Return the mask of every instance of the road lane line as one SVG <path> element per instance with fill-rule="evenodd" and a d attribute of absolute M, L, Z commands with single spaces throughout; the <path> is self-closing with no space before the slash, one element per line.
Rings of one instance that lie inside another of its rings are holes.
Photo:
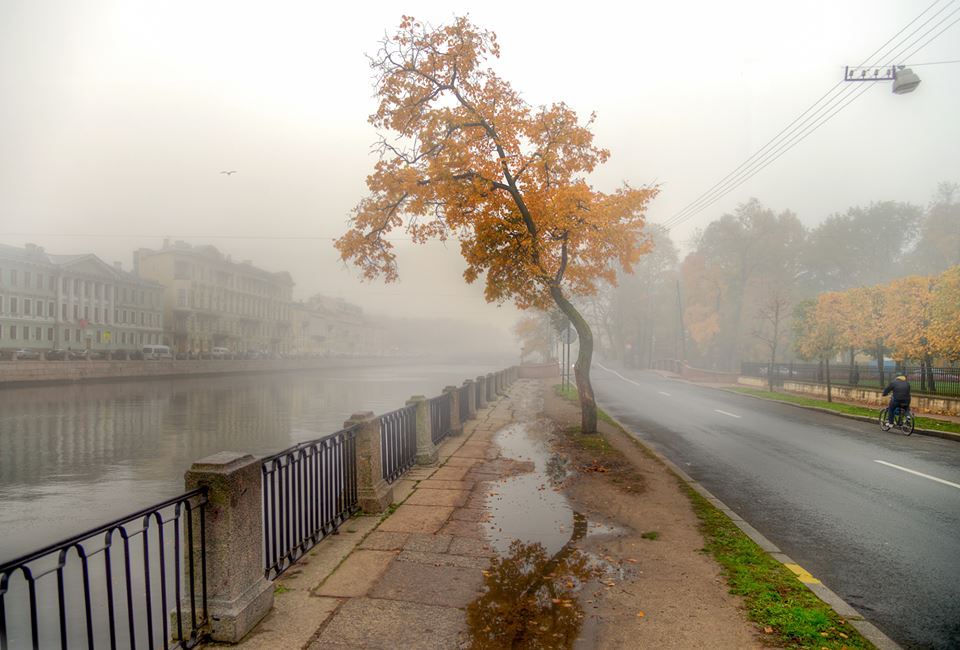
<path fill-rule="evenodd" d="M 629 383 L 633 384 L 637 386 L 643 386 L 643 384 L 630 379 L 611 369 L 606 367 L 601 364 L 597 363 L 596 365 L 602 369 L 615 375 L 621 379 Z"/>
<path fill-rule="evenodd" d="M 658 391 L 659 394 L 662 395 L 669 397 L 671 396 L 671 394 L 663 391 Z"/>
<path fill-rule="evenodd" d="M 875 460 L 875 462 L 909 473 L 926 478 L 930 480 L 934 481 L 960 489 L 960 484 L 955 483 L 917 471 L 904 467 L 881 460 Z"/>
<path fill-rule="evenodd" d="M 734 418 L 740 419 L 742 417 L 741 416 L 725 411 L 718 409 L 714 409 L 714 411 Z"/>

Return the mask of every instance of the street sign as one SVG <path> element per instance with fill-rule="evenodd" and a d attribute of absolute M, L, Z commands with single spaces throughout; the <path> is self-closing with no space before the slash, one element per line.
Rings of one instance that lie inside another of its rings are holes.
<path fill-rule="evenodd" d="M 560 334 L 560 338 L 563 343 L 567 344 L 571 344 L 575 342 L 578 338 L 576 330 L 571 327 L 566 329 Z"/>

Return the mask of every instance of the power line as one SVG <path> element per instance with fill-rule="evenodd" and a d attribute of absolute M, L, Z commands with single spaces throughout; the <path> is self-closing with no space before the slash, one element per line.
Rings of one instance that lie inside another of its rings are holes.
<path fill-rule="evenodd" d="M 741 185 L 804 139 L 864 93 L 872 84 L 854 94 L 851 89 L 838 93 L 812 114 L 807 115 L 843 83 L 839 82 L 829 90 L 762 147 L 733 171 L 662 224 L 669 230 L 699 213 Z M 940 1 L 937 0 L 863 61 L 862 66 L 912 25 Z M 952 0 L 917 27 L 906 37 L 894 46 L 894 50 L 916 34 L 951 5 Z M 904 50 L 909 49 L 953 16 L 960 8 L 957 8 L 907 45 Z M 959 20 L 958 18 L 914 50 L 911 56 L 937 38 Z M 834 111 L 820 120 L 816 115 L 829 110 Z"/>
<path fill-rule="evenodd" d="M 806 115 L 844 84 L 841 80 L 837 83 L 812 104 L 776 135 L 742 163 L 729 174 L 674 215 L 665 221 L 663 225 L 669 228 L 684 219 L 687 213 L 695 213 L 701 209 L 700 202 L 709 202 L 712 194 L 727 183 L 728 179 L 741 174 L 744 167 L 750 165 L 755 158 L 764 155 L 765 150 L 776 143 L 786 131 L 802 120 L 801 124 L 809 119 Z M 867 57 L 860 65 L 864 65 L 880 52 L 937 4 L 941 1 L 935 0 L 927 8 Z M 912 31 L 906 38 L 910 38 L 949 6 L 950 2 Z M 827 101 L 825 106 L 829 106 L 837 98 L 833 97 Z M 899 47 L 903 41 L 894 47 Z"/>

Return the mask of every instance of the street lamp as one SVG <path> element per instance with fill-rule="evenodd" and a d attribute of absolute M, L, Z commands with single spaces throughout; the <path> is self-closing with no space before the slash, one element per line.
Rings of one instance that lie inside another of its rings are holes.
<path fill-rule="evenodd" d="M 845 67 L 844 81 L 855 82 L 893 81 L 892 90 L 894 94 L 906 94 L 915 90 L 922 80 L 910 68 L 900 65 L 867 67 L 859 66 L 853 67 L 849 66 Z"/>

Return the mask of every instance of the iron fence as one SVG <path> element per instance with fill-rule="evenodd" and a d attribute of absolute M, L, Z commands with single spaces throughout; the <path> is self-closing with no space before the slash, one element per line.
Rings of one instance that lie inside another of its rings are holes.
<path fill-rule="evenodd" d="M 430 399 L 429 403 L 431 423 L 431 438 L 434 445 L 438 444 L 450 434 L 451 430 L 451 417 L 452 397 L 450 393 L 444 393 L 443 395 Z"/>
<path fill-rule="evenodd" d="M 416 405 L 413 404 L 380 416 L 381 452 L 382 475 L 384 480 L 391 483 L 401 476 L 415 462 L 417 445 L 416 436 Z"/>
<path fill-rule="evenodd" d="M 459 414 L 459 419 L 461 423 L 465 422 L 470 418 L 469 405 L 469 401 L 471 386 L 469 384 L 461 386 L 458 390 Z"/>
<path fill-rule="evenodd" d="M 264 559 L 265 575 L 269 580 L 277 577 L 327 535 L 336 533 L 341 524 L 359 510 L 356 453 L 356 425 L 316 440 L 305 442 L 263 459 L 261 463 L 264 535 Z"/>
<path fill-rule="evenodd" d="M 885 367 L 882 374 L 875 364 L 857 364 L 831 363 L 829 368 L 831 384 L 842 386 L 855 386 L 869 388 L 884 388 L 894 376 L 902 374 L 910 381 L 912 392 L 950 396 L 960 396 L 960 367 L 950 367 L 929 368 L 918 366 Z M 740 375 L 768 379 L 771 373 L 775 384 L 780 385 L 785 381 L 795 381 L 809 383 L 826 384 L 826 366 L 815 363 L 778 363 L 771 369 L 770 364 L 762 362 L 742 362 Z"/>
<path fill-rule="evenodd" d="M 111 647 L 192 648 L 198 643 L 207 620 L 205 521 L 207 490 L 204 486 L 0 565 L 0 649 L 23 648 Z M 187 566 L 185 577 L 182 562 L 185 557 Z"/>

